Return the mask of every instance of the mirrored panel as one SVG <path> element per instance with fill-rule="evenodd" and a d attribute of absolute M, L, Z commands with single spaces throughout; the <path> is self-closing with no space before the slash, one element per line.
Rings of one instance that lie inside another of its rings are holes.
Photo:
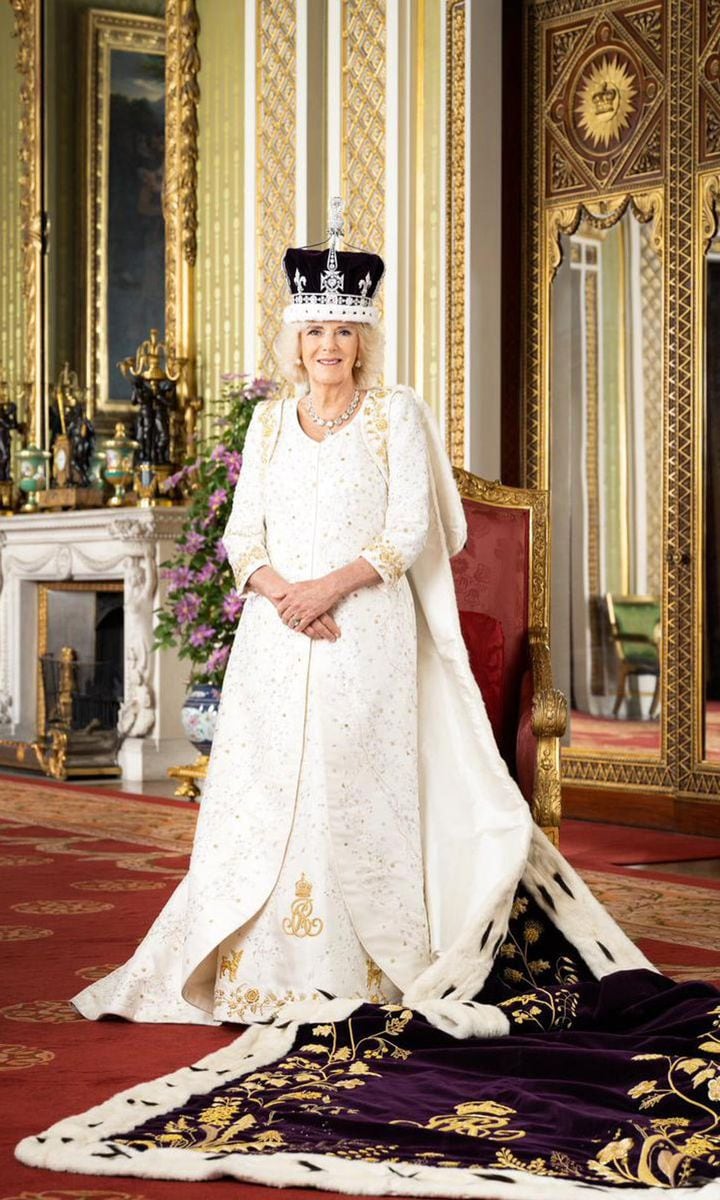
<path fill-rule="evenodd" d="M 704 532 L 701 571 L 703 586 L 702 656 L 704 681 L 702 734 L 703 738 L 702 758 L 720 765 L 720 447 L 720 237 L 716 236 L 710 242 L 705 258 L 704 273 L 705 277 L 704 382 L 704 417 L 705 435 L 703 448 L 704 460 L 704 494 L 702 501 Z"/>
<path fill-rule="evenodd" d="M 584 216 L 573 233 L 562 235 L 562 259 L 551 288 L 551 433 L 553 656 L 555 681 L 569 698 L 570 714 L 566 751 L 591 756 L 656 758 L 662 751 L 663 574 L 664 550 L 662 358 L 663 330 L 662 263 L 653 239 L 652 224 L 640 222 L 628 207 L 620 218 Z"/>
<path fill-rule="evenodd" d="M 46 286 L 47 301 L 45 378 L 52 385 L 67 361 L 77 372 L 99 431 L 109 432 L 118 413 L 128 412 L 129 387 L 115 364 L 133 354 L 152 328 L 165 329 L 165 251 L 163 201 L 165 85 L 164 54 L 165 47 L 164 0 L 43 0 L 45 185 L 49 229 Z"/>

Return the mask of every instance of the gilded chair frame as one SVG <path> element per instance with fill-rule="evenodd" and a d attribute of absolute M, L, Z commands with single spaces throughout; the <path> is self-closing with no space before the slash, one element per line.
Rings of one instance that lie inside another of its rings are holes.
<path fill-rule="evenodd" d="M 194 369 L 195 360 L 194 275 L 197 252 L 197 196 L 199 68 L 198 39 L 199 27 L 196 0 L 165 0 L 166 54 L 166 146 L 165 169 L 166 266 L 165 337 L 175 356 L 188 361 L 179 392 L 185 418 L 186 440 L 192 449 L 195 407 L 190 403 L 196 392 Z M 44 400 L 54 365 L 45 362 L 44 335 L 43 253 L 46 236 L 46 215 L 43 211 L 43 155 L 42 0 L 9 0 L 14 10 L 17 41 L 17 65 L 21 78 L 21 215 L 23 250 L 23 292 L 26 316 L 25 345 L 26 376 L 29 386 L 25 417 L 30 423 L 30 440 L 41 446 L 45 428 Z M 90 180 L 84 180 L 86 191 L 90 192 Z M 87 306 L 93 304 L 93 295 L 88 295 Z"/>
<path fill-rule="evenodd" d="M 565 695 L 553 686 L 549 642 L 549 575 L 548 571 L 550 547 L 549 516 L 549 498 L 546 490 L 509 487 L 497 481 L 491 482 L 455 466 L 454 473 L 459 492 L 463 498 L 500 508 L 527 511 L 529 520 L 529 555 L 528 620 L 529 661 L 533 679 L 533 694 L 531 727 L 536 740 L 536 762 L 535 785 L 531 808 L 533 818 L 554 843 L 558 844 L 561 812 L 560 740 L 565 731 L 567 719 L 567 703 Z"/>

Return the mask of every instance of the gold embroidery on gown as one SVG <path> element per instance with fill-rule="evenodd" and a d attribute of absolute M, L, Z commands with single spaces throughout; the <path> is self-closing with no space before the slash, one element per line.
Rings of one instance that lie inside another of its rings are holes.
<path fill-rule="evenodd" d="M 286 934 L 297 937 L 314 937 L 319 935 L 325 926 L 322 919 L 313 916 L 312 884 L 306 878 L 303 872 L 296 885 L 296 897 L 291 906 L 291 915 L 283 920 L 283 929 Z"/>

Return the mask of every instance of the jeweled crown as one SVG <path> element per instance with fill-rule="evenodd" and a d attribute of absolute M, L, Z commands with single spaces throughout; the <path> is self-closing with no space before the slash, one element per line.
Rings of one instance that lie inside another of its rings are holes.
<path fill-rule="evenodd" d="M 384 273 L 384 261 L 376 254 L 338 249 L 340 240 L 344 238 L 343 205 L 341 197 L 332 197 L 330 204 L 330 214 L 328 235 L 329 246 L 326 250 L 310 247 L 288 248 L 282 261 L 292 299 L 282 314 L 285 323 L 329 320 L 366 322 L 373 325 L 379 320 L 379 312 L 373 301 Z"/>

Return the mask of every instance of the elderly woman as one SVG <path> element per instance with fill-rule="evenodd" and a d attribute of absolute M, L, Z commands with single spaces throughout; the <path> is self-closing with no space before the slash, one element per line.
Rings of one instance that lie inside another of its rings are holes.
<path fill-rule="evenodd" d="M 86 1017 L 111 1012 L 139 1021 L 268 1021 L 294 1001 L 322 1004 L 331 997 L 415 1003 L 445 996 L 466 1000 L 478 993 L 502 941 L 516 889 L 528 863 L 550 897 L 556 921 L 600 929 L 616 964 L 643 965 L 645 961 L 591 899 L 576 876 L 532 825 L 527 807 L 496 748 L 461 638 L 448 556 L 461 548 L 466 534 L 462 506 L 429 408 L 408 388 L 381 389 L 382 337 L 374 299 L 384 268 L 377 255 L 338 250 L 340 228 L 333 227 L 329 250 L 289 249 L 283 261 L 291 294 L 277 348 L 281 368 L 303 395 L 260 403 L 252 417 L 225 542 L 239 592 L 247 598 L 228 665 L 189 872 L 130 961 L 74 999 Z M 569 913 L 565 882 L 573 877 L 575 912 Z"/>

